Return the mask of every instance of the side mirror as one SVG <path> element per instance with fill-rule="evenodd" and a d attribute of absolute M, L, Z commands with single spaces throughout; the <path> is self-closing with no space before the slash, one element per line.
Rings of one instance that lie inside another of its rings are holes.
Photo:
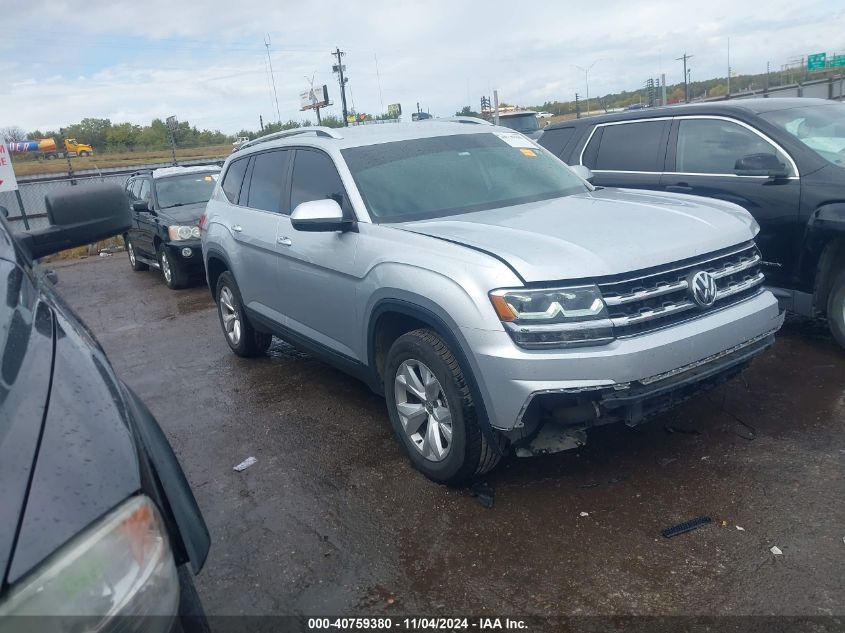
<path fill-rule="evenodd" d="M 146 200 L 139 200 L 132 203 L 132 208 L 134 212 L 150 212 L 149 202 Z"/>
<path fill-rule="evenodd" d="M 737 175 L 744 176 L 765 176 L 775 178 L 788 177 L 789 171 L 785 165 L 779 161 L 775 155 L 767 153 L 758 153 L 744 156 L 736 161 L 734 169 Z"/>
<path fill-rule="evenodd" d="M 0 205 L 0 213 L 4 218 L 8 218 L 9 216 L 9 210 L 4 206 Z"/>
<path fill-rule="evenodd" d="M 291 224 L 295 230 L 314 232 L 345 231 L 351 229 L 354 225 L 353 220 L 345 219 L 340 205 L 334 199 L 324 199 L 300 203 L 291 214 Z"/>
<path fill-rule="evenodd" d="M 579 165 L 570 165 L 569 168 L 578 176 L 584 180 L 591 183 L 593 179 L 594 175 L 592 171 L 587 167 L 583 165 L 577 164 Z"/>
<path fill-rule="evenodd" d="M 120 185 L 96 183 L 83 187 L 79 186 L 66 188 L 61 192 L 45 195 L 47 216 L 51 224 L 48 228 L 17 233 L 19 240 L 29 251 L 32 258 L 38 258 L 67 249 L 92 243 L 123 233 L 130 229 L 132 224 L 127 195 Z"/>

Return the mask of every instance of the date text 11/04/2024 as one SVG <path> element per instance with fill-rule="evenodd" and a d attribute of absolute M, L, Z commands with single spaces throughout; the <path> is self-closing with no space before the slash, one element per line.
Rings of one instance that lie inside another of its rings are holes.
<path fill-rule="evenodd" d="M 488 617 L 472 618 L 418 617 L 393 618 L 389 617 L 370 618 L 364 617 L 354 618 L 308 618 L 308 630 L 398 630 L 403 631 L 426 630 L 443 630 L 447 631 L 464 630 L 490 631 L 503 630 L 527 630 L 528 626 L 525 620 L 519 619 Z"/>

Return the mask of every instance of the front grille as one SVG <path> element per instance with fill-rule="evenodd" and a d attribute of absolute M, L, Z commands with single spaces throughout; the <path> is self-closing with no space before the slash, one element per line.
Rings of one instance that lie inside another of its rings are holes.
<path fill-rule="evenodd" d="M 728 250 L 647 272 L 639 276 L 598 284 L 604 298 L 617 337 L 634 336 L 703 316 L 710 312 L 724 308 L 760 292 L 764 277 L 761 268 L 762 258 L 753 241 Z M 710 308 L 701 308 L 693 301 L 687 280 L 692 273 L 703 270 L 710 273 L 716 279 L 717 295 L 715 303 Z"/>

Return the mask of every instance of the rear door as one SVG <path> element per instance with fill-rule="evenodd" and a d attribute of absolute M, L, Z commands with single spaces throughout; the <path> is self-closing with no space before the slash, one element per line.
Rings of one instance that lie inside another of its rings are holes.
<path fill-rule="evenodd" d="M 800 182 L 797 167 L 791 157 L 770 138 L 746 123 L 726 117 L 698 115 L 675 118 L 672 128 L 670 148 L 667 158 L 667 169 L 662 181 L 663 188 L 669 191 L 712 197 L 738 204 L 748 210 L 760 225 L 761 229 L 756 241 L 762 252 L 768 284 L 775 286 L 790 285 L 790 279 L 795 272 L 794 263 L 797 259 L 794 252 L 795 226 L 799 212 Z M 774 154 L 789 170 L 789 177 L 776 179 L 763 176 L 745 176 L 736 174 L 735 161 L 745 156 L 760 153 Z"/>
<path fill-rule="evenodd" d="M 601 186 L 654 189 L 659 189 L 661 173 L 664 169 L 671 119 L 667 118 L 615 122 L 601 124 L 595 127 L 580 155 L 578 162 L 590 168 L 594 174 L 593 184 Z"/>
<path fill-rule="evenodd" d="M 360 336 L 360 330 L 351 326 L 357 317 L 349 312 L 355 307 L 355 284 L 350 276 L 360 235 L 356 232 L 306 232 L 293 230 L 288 212 L 279 219 L 278 240 L 282 248 L 279 263 L 280 296 L 284 297 L 283 311 L 287 319 L 286 325 L 300 334 L 350 358 L 361 360 L 353 349 Z M 300 148 L 296 152 L 291 179 L 289 209 L 293 210 L 301 203 L 315 200 L 332 199 L 338 202 L 347 217 L 354 219 L 354 212 L 341 179 L 331 157 L 321 150 Z"/>
<path fill-rule="evenodd" d="M 283 200 L 287 187 L 292 151 L 285 149 L 275 149 L 250 155 L 245 166 L 245 174 L 237 199 L 237 205 L 232 205 L 227 211 L 232 237 L 239 244 L 236 278 L 245 306 L 278 323 L 282 321 L 281 305 L 283 300 L 279 295 L 277 281 L 278 259 L 281 247 L 276 242 L 277 226 L 283 207 Z M 229 168 L 223 186 L 224 192 L 233 187 L 229 180 L 234 169 L 244 168 L 240 161 L 235 161 Z"/>

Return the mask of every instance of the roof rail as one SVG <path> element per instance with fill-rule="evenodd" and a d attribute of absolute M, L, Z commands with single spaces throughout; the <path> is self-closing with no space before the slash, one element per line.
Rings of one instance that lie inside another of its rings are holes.
<path fill-rule="evenodd" d="M 492 123 L 484 119 L 478 117 L 458 115 L 457 116 L 429 119 L 428 120 L 439 122 L 454 122 L 466 124 L 494 125 Z"/>
<path fill-rule="evenodd" d="M 296 135 L 312 133 L 318 136 L 342 140 L 343 136 L 333 128 L 322 126 L 310 126 L 306 127 L 294 128 L 273 133 L 257 138 L 242 145 L 239 150 L 265 142 Z"/>

